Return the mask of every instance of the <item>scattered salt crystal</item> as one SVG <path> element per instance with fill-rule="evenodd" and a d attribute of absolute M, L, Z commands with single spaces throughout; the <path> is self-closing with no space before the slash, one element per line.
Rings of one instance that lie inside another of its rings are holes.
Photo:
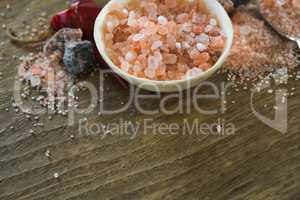
<path fill-rule="evenodd" d="M 31 74 L 30 81 L 32 86 L 35 87 L 40 85 L 41 83 L 41 81 L 39 77 L 37 76 L 32 76 Z"/>
<path fill-rule="evenodd" d="M 47 157 L 50 157 L 50 150 L 48 148 L 45 153 L 46 158 Z"/>
<path fill-rule="evenodd" d="M 63 70 L 59 70 L 57 73 L 57 78 L 60 79 L 64 78 L 66 74 L 65 73 Z"/>
<path fill-rule="evenodd" d="M 270 89 L 269 88 L 268 93 L 272 94 L 270 93 L 273 93 L 273 91 L 274 90 Z"/>
<path fill-rule="evenodd" d="M 168 23 L 168 19 L 167 18 L 163 16 L 159 16 L 157 19 L 159 24 L 164 25 L 166 25 Z"/>
<path fill-rule="evenodd" d="M 57 173 L 55 173 L 53 174 L 54 178 L 58 178 L 59 176 L 59 174 Z"/>
<path fill-rule="evenodd" d="M 216 126 L 218 133 L 222 133 L 222 126 L 221 125 L 217 125 L 217 128 Z"/>
<path fill-rule="evenodd" d="M 47 13 L 46 12 L 42 12 L 41 15 L 42 17 L 46 17 L 47 15 Z"/>

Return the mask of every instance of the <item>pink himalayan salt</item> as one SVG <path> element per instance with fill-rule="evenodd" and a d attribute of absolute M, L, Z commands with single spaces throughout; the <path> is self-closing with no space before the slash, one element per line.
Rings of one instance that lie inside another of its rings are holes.
<path fill-rule="evenodd" d="M 300 0 L 293 0 L 292 3 L 294 9 L 296 13 L 300 15 Z"/>
<path fill-rule="evenodd" d="M 180 15 L 176 16 L 176 21 L 179 23 L 183 23 L 187 21 L 189 17 L 190 16 L 186 13 L 181 13 L 183 14 L 178 14 Z"/>
<path fill-rule="evenodd" d="M 163 56 L 163 60 L 165 64 L 176 64 L 177 62 L 177 56 L 174 54 L 164 54 Z"/>
<path fill-rule="evenodd" d="M 199 69 L 198 72 L 208 70 L 215 62 L 225 45 L 225 37 L 218 25 L 218 22 L 213 18 L 200 6 L 196 2 L 188 3 L 184 2 L 151 0 L 147 1 L 137 1 L 125 7 L 114 10 L 107 17 L 105 29 L 105 37 L 109 55 L 114 63 L 127 73 L 140 77 L 157 80 L 172 80 L 183 79 L 190 70 L 195 68 Z M 129 14 L 125 15 L 123 10 Z M 126 20 L 126 24 L 121 22 Z M 110 27 L 114 27 L 113 31 Z"/>
<path fill-rule="evenodd" d="M 198 68 L 193 68 L 189 70 L 186 74 L 186 78 L 189 78 L 194 77 L 201 74 L 202 72 L 203 74 L 203 70 L 202 70 Z"/>
<path fill-rule="evenodd" d="M 18 70 L 18 74 L 21 80 L 29 81 L 32 87 L 38 87 L 43 90 L 48 92 L 48 97 L 55 95 L 58 96 L 62 96 L 59 94 L 63 94 L 66 86 L 69 82 L 69 78 L 65 71 L 63 66 L 60 63 L 60 56 L 59 52 L 47 56 L 43 53 L 34 54 L 30 54 L 24 57 L 21 57 L 22 62 L 20 64 Z M 51 88 L 51 91 L 48 91 L 49 88 Z"/>
<path fill-rule="evenodd" d="M 165 5 L 169 8 L 175 8 L 177 5 L 177 0 L 165 0 Z"/>
<path fill-rule="evenodd" d="M 208 49 L 208 46 L 202 43 L 197 43 L 197 45 L 196 46 L 199 51 L 202 52 Z"/>
<path fill-rule="evenodd" d="M 163 43 L 159 40 L 158 40 L 154 42 L 153 43 L 151 47 L 151 50 L 154 50 L 159 48 L 163 46 Z"/>
<path fill-rule="evenodd" d="M 300 37 L 300 0 L 259 0 L 258 3 L 261 12 L 263 16 L 265 16 L 272 24 L 275 28 L 281 32 L 289 35 L 295 37 Z"/>
<path fill-rule="evenodd" d="M 130 51 L 126 54 L 125 59 L 129 62 L 135 61 L 135 60 L 137 56 L 136 52 L 134 51 Z"/>
<path fill-rule="evenodd" d="M 234 30 L 234 40 L 230 55 L 224 65 L 223 70 L 225 72 L 230 72 L 234 74 L 243 81 L 247 79 L 256 80 L 265 74 L 282 67 L 290 69 L 293 69 L 298 66 L 298 57 L 294 50 L 296 46 L 294 43 L 287 40 L 279 35 L 269 27 L 255 10 L 244 8 L 239 8 L 232 18 Z"/>
<path fill-rule="evenodd" d="M 162 25 L 167 25 L 168 21 L 168 19 L 167 18 L 163 16 L 159 16 L 157 19 L 159 24 Z"/>

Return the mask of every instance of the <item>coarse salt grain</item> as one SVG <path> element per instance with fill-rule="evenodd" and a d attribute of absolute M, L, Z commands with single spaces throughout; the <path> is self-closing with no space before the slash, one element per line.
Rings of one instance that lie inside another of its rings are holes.
<path fill-rule="evenodd" d="M 198 50 L 202 52 L 203 51 L 207 50 L 208 46 L 204 44 L 200 43 L 196 43 L 198 44 L 196 46 Z"/>
<path fill-rule="evenodd" d="M 204 70 L 202 70 L 198 68 L 193 68 L 189 70 L 186 75 L 186 78 L 191 78 L 199 75 L 204 72 L 202 71 Z"/>
<path fill-rule="evenodd" d="M 159 48 L 162 47 L 163 43 L 159 40 L 157 41 L 156 41 L 152 44 L 151 49 L 154 50 Z"/>
<path fill-rule="evenodd" d="M 208 35 L 203 33 L 198 36 L 196 36 L 195 40 L 198 42 L 200 42 L 204 44 L 208 44 L 210 41 L 210 39 Z"/>
<path fill-rule="evenodd" d="M 53 176 L 54 178 L 58 178 L 59 176 L 59 174 L 58 173 L 54 173 Z"/>
<path fill-rule="evenodd" d="M 176 42 L 175 45 L 177 49 L 181 49 L 182 47 L 180 42 Z"/>
<path fill-rule="evenodd" d="M 182 45 L 183 48 L 188 49 L 191 47 L 188 42 L 183 42 Z"/>
<path fill-rule="evenodd" d="M 217 24 L 217 20 L 213 18 L 212 18 L 209 23 L 211 24 L 209 25 L 216 26 Z"/>
<path fill-rule="evenodd" d="M 136 52 L 132 51 L 130 51 L 126 54 L 125 59 L 130 62 L 135 60 L 137 56 Z"/>
<path fill-rule="evenodd" d="M 144 39 L 145 35 L 143 34 L 135 34 L 132 39 L 134 41 L 139 41 L 143 39 Z"/>
<path fill-rule="evenodd" d="M 159 24 L 164 25 L 166 25 L 168 23 L 168 19 L 167 18 L 163 16 L 159 16 L 157 19 Z"/>
<path fill-rule="evenodd" d="M 167 64 L 176 64 L 177 60 L 177 56 L 174 54 L 165 54 L 163 57 L 164 63 Z"/>

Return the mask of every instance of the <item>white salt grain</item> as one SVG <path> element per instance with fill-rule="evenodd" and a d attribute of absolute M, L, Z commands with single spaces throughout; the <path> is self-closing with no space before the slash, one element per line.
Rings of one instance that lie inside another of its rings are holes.
<path fill-rule="evenodd" d="M 46 158 L 47 157 L 50 157 L 50 150 L 47 149 L 45 153 Z"/>
<path fill-rule="evenodd" d="M 132 51 L 131 51 L 127 52 L 127 54 L 125 55 L 125 59 L 130 62 L 135 60 L 137 56 L 136 52 Z"/>
<path fill-rule="evenodd" d="M 176 42 L 175 45 L 177 49 L 181 49 L 182 47 L 181 43 L 180 42 Z"/>
<path fill-rule="evenodd" d="M 215 26 L 217 25 L 217 23 L 216 19 L 212 18 L 209 23 L 210 25 Z"/>
<path fill-rule="evenodd" d="M 162 47 L 163 43 L 159 40 L 157 41 L 156 41 L 152 44 L 151 49 L 154 50 L 159 48 Z"/>
<path fill-rule="evenodd" d="M 210 40 L 208 35 L 203 33 L 201 34 L 197 36 L 196 36 L 195 40 L 196 38 L 196 41 L 204 44 L 208 44 Z"/>
<path fill-rule="evenodd" d="M 197 48 L 200 52 L 204 51 L 208 49 L 208 46 L 204 44 L 200 43 L 197 43 L 196 48 L 197 46 Z"/>
<path fill-rule="evenodd" d="M 143 34 L 137 33 L 139 34 L 135 34 L 132 39 L 133 41 L 137 41 L 136 42 L 141 40 L 144 39 L 145 35 Z"/>
<path fill-rule="evenodd" d="M 166 25 L 168 23 L 168 19 L 167 18 L 163 16 L 159 16 L 157 20 L 158 20 L 158 23 L 162 25 Z"/>
<path fill-rule="evenodd" d="M 59 174 L 57 173 L 55 173 L 53 174 L 54 178 L 58 178 L 59 176 Z"/>
<path fill-rule="evenodd" d="M 202 70 L 198 68 L 195 68 L 191 69 L 187 72 L 186 77 L 187 78 L 191 78 L 199 75 L 204 72 L 202 71 L 204 70 Z"/>

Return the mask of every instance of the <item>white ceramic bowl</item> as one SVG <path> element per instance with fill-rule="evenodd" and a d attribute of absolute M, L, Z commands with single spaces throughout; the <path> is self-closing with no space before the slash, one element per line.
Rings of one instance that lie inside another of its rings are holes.
<path fill-rule="evenodd" d="M 107 53 L 105 44 L 104 39 L 104 28 L 106 15 L 111 11 L 113 3 L 120 3 L 124 5 L 131 1 L 129 0 L 110 0 L 102 10 L 99 14 L 97 18 L 95 23 L 94 34 L 94 38 L 98 49 L 101 55 L 105 61 L 115 73 L 122 77 L 130 83 L 147 90 L 159 92 L 174 92 L 183 90 L 188 89 L 197 85 L 202 81 L 206 80 L 216 72 L 222 65 L 225 61 L 229 54 L 232 45 L 233 39 L 233 29 L 231 21 L 227 13 L 217 0 L 198 0 L 203 2 L 206 6 L 209 12 L 217 18 L 221 27 L 227 38 L 226 42 L 225 47 L 221 55 L 215 64 L 208 70 L 197 76 L 192 77 L 188 79 L 165 81 L 159 81 L 136 77 L 125 72 L 118 67 L 112 62 Z"/>

